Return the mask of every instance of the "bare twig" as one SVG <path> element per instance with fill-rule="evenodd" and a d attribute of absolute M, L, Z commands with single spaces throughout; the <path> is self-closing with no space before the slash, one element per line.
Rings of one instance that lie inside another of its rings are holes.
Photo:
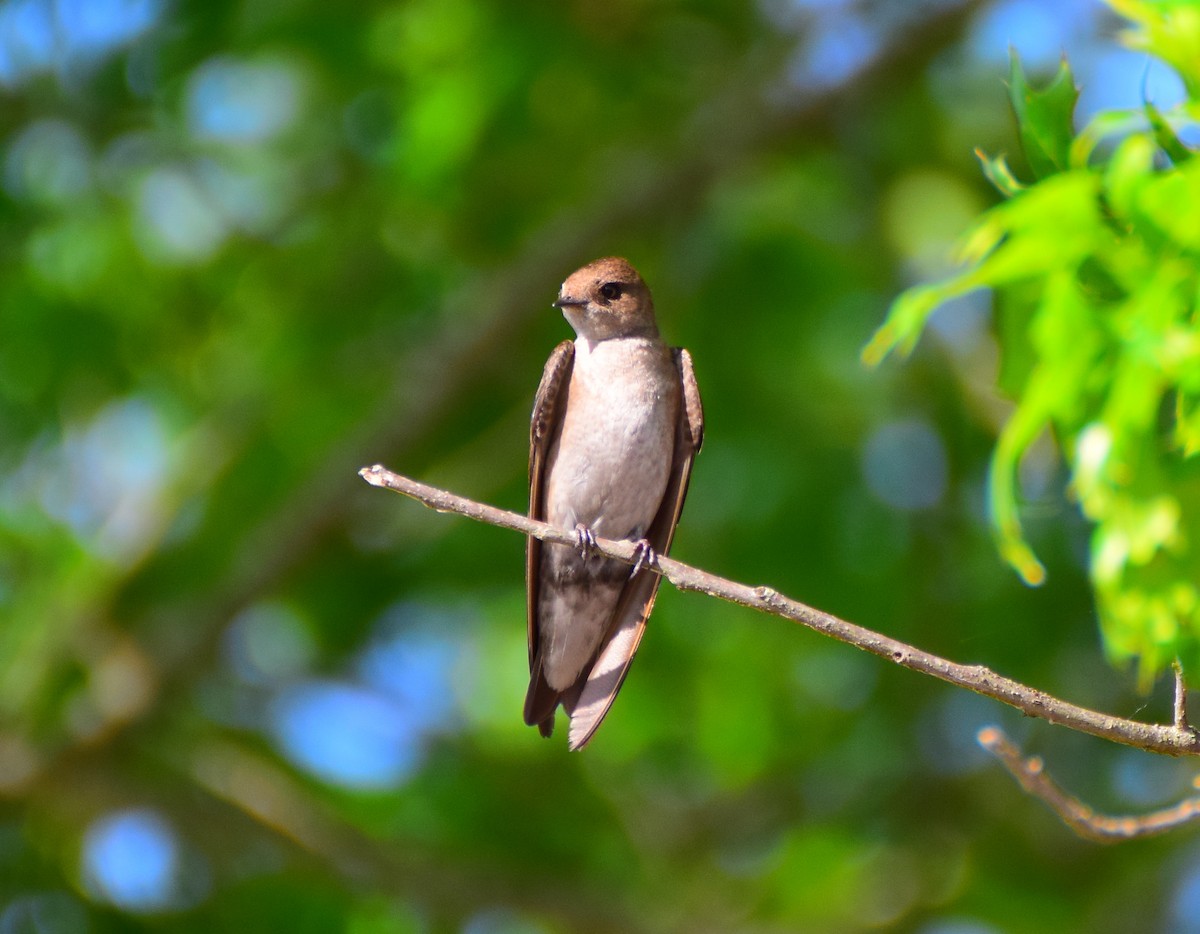
<path fill-rule="evenodd" d="M 1173 664 L 1175 680 L 1174 711 L 1174 724 L 1178 729 L 1189 730 L 1187 711 L 1187 687 L 1184 672 L 1181 664 L 1177 659 Z"/>
<path fill-rule="evenodd" d="M 695 591 L 801 623 L 809 628 L 910 669 L 918 671 L 1010 705 L 1025 714 L 1119 743 L 1167 755 L 1200 755 L 1200 737 L 1189 728 L 1175 724 L 1167 725 L 1151 724 L 1108 715 L 1077 706 L 993 672 L 987 666 L 958 664 L 790 599 L 768 587 L 754 587 L 716 576 L 667 557 L 660 557 L 651 568 L 680 590 Z M 574 534 L 539 521 L 453 494 L 392 472 L 378 465 L 360 470 L 360 475 L 369 483 L 407 495 L 440 512 L 451 512 L 538 538 L 545 542 L 574 545 Z M 637 559 L 633 543 L 597 539 L 598 552 L 631 565 Z"/>
<path fill-rule="evenodd" d="M 1140 816 L 1115 817 L 1096 813 L 1093 809 L 1065 791 L 1044 771 L 1044 764 L 1039 757 L 1025 757 L 998 727 L 988 727 L 979 731 L 977 738 L 981 745 L 999 759 L 1026 792 L 1043 801 L 1080 837 L 1104 843 L 1112 843 L 1164 833 L 1200 819 L 1200 797 L 1189 798 L 1171 807 Z"/>

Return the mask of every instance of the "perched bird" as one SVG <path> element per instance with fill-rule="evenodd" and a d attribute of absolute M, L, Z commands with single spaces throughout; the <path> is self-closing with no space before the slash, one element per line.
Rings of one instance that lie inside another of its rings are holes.
<path fill-rule="evenodd" d="M 524 721 L 550 736 L 559 703 L 570 717 L 569 749 L 580 749 L 591 739 L 615 699 L 636 652 L 661 579 L 642 565 L 669 549 L 686 494 L 693 457 L 702 444 L 703 416 L 689 353 L 681 348 L 669 348 L 659 336 L 651 294 L 637 271 L 625 259 L 609 257 L 595 261 L 565 279 L 556 302 L 578 337 L 557 346 L 545 366 L 531 420 L 530 516 L 576 532 L 577 548 L 529 540 L 527 555 L 528 638 L 531 679 L 524 707 Z M 595 536 L 638 543 L 640 560 L 634 567 L 594 554 Z"/>

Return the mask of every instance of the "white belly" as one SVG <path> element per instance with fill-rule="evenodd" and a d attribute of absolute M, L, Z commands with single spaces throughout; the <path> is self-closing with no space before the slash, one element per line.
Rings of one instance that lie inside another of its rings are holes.
<path fill-rule="evenodd" d="M 607 340 L 590 347 L 577 341 L 576 358 L 567 397 L 567 412 L 558 441 L 547 462 L 546 513 L 549 522 L 564 528 L 586 525 L 600 537 L 637 539 L 644 535 L 660 506 L 671 469 L 679 404 L 678 378 L 668 351 L 661 343 L 641 339 Z"/>
<path fill-rule="evenodd" d="M 545 515 L 550 523 L 569 530 L 584 524 L 600 537 L 633 540 L 644 538 L 661 505 L 672 465 L 680 401 L 679 377 L 669 352 L 661 342 L 634 338 L 603 341 L 591 347 L 579 340 L 560 434 L 547 456 Z M 562 691 L 574 683 L 597 649 L 609 625 L 630 572 L 625 564 L 594 556 L 584 559 L 572 548 L 547 544 L 542 553 L 539 628 L 543 672 L 550 687 Z"/>

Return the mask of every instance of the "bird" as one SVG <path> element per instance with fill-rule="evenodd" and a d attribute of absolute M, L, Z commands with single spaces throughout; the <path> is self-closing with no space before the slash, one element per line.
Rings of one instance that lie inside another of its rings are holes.
<path fill-rule="evenodd" d="M 666 345 L 659 334 L 651 292 L 636 269 L 623 257 L 604 257 L 582 267 L 566 278 L 552 307 L 559 308 L 577 336 L 556 346 L 545 366 L 535 399 L 530 428 L 529 515 L 575 534 L 575 547 L 528 539 L 526 565 L 530 681 L 524 705 L 524 722 L 550 737 L 559 704 L 569 717 L 568 749 L 579 750 L 591 740 L 617 696 L 637 651 L 661 581 L 647 566 L 669 551 L 687 492 L 693 460 L 703 441 L 703 411 L 689 352 Z M 633 567 L 595 553 L 595 537 L 636 542 L 638 561 Z"/>

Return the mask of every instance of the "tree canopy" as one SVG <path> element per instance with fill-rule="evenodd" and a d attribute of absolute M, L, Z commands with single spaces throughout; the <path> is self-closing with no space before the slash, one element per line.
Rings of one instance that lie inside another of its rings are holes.
<path fill-rule="evenodd" d="M 504 3 L 499 0 L 315 3 L 2 0 L 0 17 L 0 931 L 467 931 L 912 931 L 921 933 L 1200 930 L 1200 863 L 1186 831 L 1113 849 L 1076 839 L 975 744 L 978 727 L 997 722 L 1092 806 L 1136 814 L 1187 796 L 1195 767 L 1054 727 L 775 620 L 664 586 L 633 671 L 596 741 L 575 755 L 520 722 L 527 672 L 521 536 L 434 514 L 366 486 L 355 471 L 376 461 L 503 508 L 524 509 L 529 410 L 545 356 L 570 330 L 550 304 L 567 273 L 600 255 L 627 255 L 652 287 L 664 336 L 691 351 L 705 402 L 706 436 L 672 554 L 723 576 L 765 586 L 957 661 L 976 662 L 1098 711 L 1170 721 L 1170 680 L 1153 676 L 1178 653 L 1195 666 L 1196 198 L 1197 15 L 1187 3 L 898 0 Z M 875 351 L 899 342 L 911 356 L 864 368 L 859 353 L 887 317 Z"/>

